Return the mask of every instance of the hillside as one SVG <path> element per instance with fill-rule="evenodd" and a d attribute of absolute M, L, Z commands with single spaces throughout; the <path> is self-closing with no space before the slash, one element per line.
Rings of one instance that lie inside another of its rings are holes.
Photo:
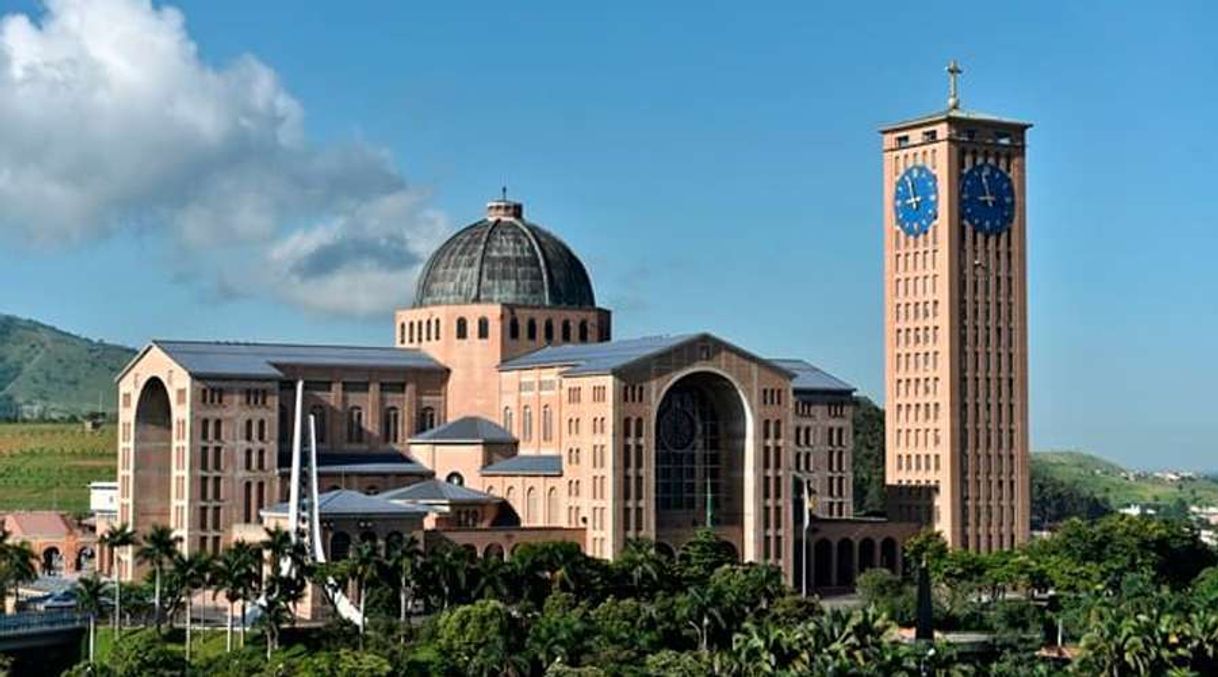
<path fill-rule="evenodd" d="M 1032 457 L 1032 478 L 1047 477 L 1104 500 L 1115 509 L 1133 503 L 1153 503 L 1170 505 L 1181 501 L 1189 505 L 1218 505 L 1218 481 L 1208 477 L 1200 477 L 1170 481 L 1144 473 L 1133 473 L 1116 464 L 1092 455 L 1075 451 L 1036 452 Z"/>
<path fill-rule="evenodd" d="M 35 321 L 0 314 L 0 420 L 23 419 L 62 419 L 79 417 L 97 409 L 100 397 L 102 409 L 112 414 L 116 407 L 116 393 L 112 378 L 134 355 L 133 349 L 83 338 Z"/>

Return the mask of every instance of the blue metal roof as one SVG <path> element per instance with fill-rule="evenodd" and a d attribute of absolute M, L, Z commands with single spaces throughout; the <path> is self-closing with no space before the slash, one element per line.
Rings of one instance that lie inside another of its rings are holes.
<path fill-rule="evenodd" d="M 494 422 L 478 416 L 467 416 L 455 420 L 412 437 L 410 442 L 419 442 L 436 444 L 449 443 L 474 443 L 479 442 L 502 443 L 511 443 L 517 441 L 511 433 Z"/>
<path fill-rule="evenodd" d="M 480 470 L 483 475 L 532 475 L 561 476 L 563 472 L 562 457 L 558 455 L 546 455 L 526 454 L 512 457 L 485 467 Z"/>
<path fill-rule="evenodd" d="M 772 359 L 771 362 L 796 374 L 792 382 L 793 389 L 797 392 L 802 391 L 813 391 L 850 393 L 856 391 L 855 387 L 835 377 L 803 360 L 795 359 Z"/>
<path fill-rule="evenodd" d="M 511 370 L 537 367 L 569 365 L 573 367 L 564 373 L 569 375 L 599 373 L 607 373 L 649 356 L 668 350 L 703 334 L 685 334 L 670 336 L 656 336 L 596 343 L 549 346 L 528 354 L 510 360 L 500 365 L 500 370 Z"/>
<path fill-rule="evenodd" d="M 318 498 L 318 516 L 385 516 L 422 515 L 429 511 L 417 506 L 395 503 L 378 496 L 369 496 L 356 491 L 340 489 L 321 494 Z M 283 502 L 264 509 L 262 515 L 288 515 L 289 502 Z"/>
<path fill-rule="evenodd" d="M 392 501 L 423 502 L 489 503 L 500 501 L 500 498 L 480 491 L 443 481 L 432 479 L 419 482 L 405 487 L 385 492 L 378 496 L 384 499 Z"/>
<path fill-rule="evenodd" d="M 281 378 L 285 376 L 277 365 L 410 369 L 445 369 L 422 351 L 389 347 L 308 345 L 155 340 L 151 343 L 164 351 L 191 374 L 198 376 L 241 378 Z"/>

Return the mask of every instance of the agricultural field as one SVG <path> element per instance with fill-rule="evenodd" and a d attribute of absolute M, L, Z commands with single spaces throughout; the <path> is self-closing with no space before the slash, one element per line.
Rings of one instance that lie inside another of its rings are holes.
<path fill-rule="evenodd" d="M 115 426 L 107 425 L 97 432 L 86 432 L 80 423 L 0 423 L 0 511 L 20 509 L 52 509 L 74 513 L 88 511 L 88 485 L 90 481 L 115 480 L 116 474 Z"/>

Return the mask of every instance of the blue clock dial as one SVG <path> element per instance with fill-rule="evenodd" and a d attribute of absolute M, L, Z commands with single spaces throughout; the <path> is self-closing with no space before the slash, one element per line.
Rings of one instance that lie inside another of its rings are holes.
<path fill-rule="evenodd" d="M 982 163 L 970 167 L 963 175 L 961 182 L 961 201 L 960 206 L 963 221 L 976 230 L 984 234 L 998 234 L 1008 229 L 1013 223 L 1016 203 L 1013 183 L 1009 175 L 996 165 L 989 163 Z"/>
<path fill-rule="evenodd" d="M 905 234 L 914 237 L 925 234 L 938 217 L 938 197 L 937 178 L 933 171 L 922 165 L 914 165 L 906 170 L 897 180 L 894 190 L 894 211 L 897 224 Z"/>

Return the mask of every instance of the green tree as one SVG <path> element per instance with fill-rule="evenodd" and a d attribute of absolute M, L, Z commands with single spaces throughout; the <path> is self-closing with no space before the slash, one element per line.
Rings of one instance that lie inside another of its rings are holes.
<path fill-rule="evenodd" d="M 480 600 L 470 604 L 462 605 L 446 611 L 435 619 L 435 642 L 437 651 L 461 673 L 478 677 L 523 675 L 528 673 L 529 665 L 523 654 L 523 629 L 521 619 L 515 616 L 510 608 L 496 600 Z"/>
<path fill-rule="evenodd" d="M 696 531 L 694 536 L 683 546 L 677 558 L 677 569 L 685 586 L 702 585 L 709 581 L 712 574 L 721 567 L 737 563 L 737 555 L 733 546 L 716 535 L 713 530 L 703 528 Z"/>
<path fill-rule="evenodd" d="M 26 541 L 5 542 L 0 548 L 0 588 L 6 591 L 11 586 L 15 601 L 18 597 L 18 590 L 21 584 L 36 580 L 38 556 Z M 3 602 L 3 595 L 0 593 L 0 602 Z"/>
<path fill-rule="evenodd" d="M 95 661 L 96 631 L 96 618 L 103 612 L 104 598 L 107 584 L 95 574 L 90 576 L 79 578 L 76 583 L 76 603 L 78 611 L 88 615 L 89 620 L 88 633 L 88 662 L 92 665 Z"/>
<path fill-rule="evenodd" d="M 116 555 L 119 550 L 137 545 L 139 541 L 137 534 L 126 523 L 112 525 L 99 539 L 99 543 L 109 551 L 113 570 L 113 576 L 115 595 L 115 601 L 113 609 L 113 624 L 116 642 L 121 635 L 122 625 L 121 593 L 122 587 L 119 578 L 119 569 Z"/>
<path fill-rule="evenodd" d="M 375 575 L 381 565 L 381 560 L 379 552 L 375 543 L 365 541 L 360 543 L 352 550 L 349 563 L 351 579 L 355 582 L 358 596 L 360 620 L 359 625 L 359 651 L 364 651 L 364 636 L 367 624 L 366 611 L 366 605 L 369 579 Z"/>
<path fill-rule="evenodd" d="M 854 509 L 857 514 L 867 514 L 882 515 L 886 508 L 885 471 L 885 411 L 866 397 L 857 397 L 855 403 L 853 418 L 853 493 L 855 502 Z"/>
<path fill-rule="evenodd" d="M 670 581 L 673 563 L 671 559 L 660 553 L 654 542 L 644 539 L 632 539 L 627 541 L 622 552 L 613 562 L 611 566 L 615 578 L 618 582 L 618 595 L 642 598 L 649 598 L 661 592 L 664 584 Z"/>
<path fill-rule="evenodd" d="M 279 527 L 265 530 L 266 535 L 260 546 L 266 554 L 269 562 L 262 586 L 263 612 L 261 620 L 265 634 L 266 644 L 266 655 L 268 660 L 278 647 L 283 625 L 294 621 L 293 608 L 304 595 L 311 573 L 308 563 L 306 546 L 300 542 L 294 542 L 289 533 Z"/>
<path fill-rule="evenodd" d="M 220 594 L 224 595 L 227 604 L 226 625 L 226 653 L 232 652 L 234 643 L 234 609 L 237 603 L 241 603 L 242 623 L 244 627 L 245 605 L 251 596 L 260 572 L 261 559 L 257 549 L 245 542 L 237 542 L 222 553 L 221 557 L 214 562 L 209 575 L 209 583 L 213 590 L 213 599 Z"/>
<path fill-rule="evenodd" d="M 162 600 L 161 596 L 163 571 L 166 565 L 171 562 L 178 549 L 180 538 L 174 534 L 172 529 L 164 525 L 154 525 L 145 536 L 142 544 L 136 551 L 137 560 L 152 567 L 154 578 L 154 620 L 157 632 L 161 632 L 162 620 Z"/>
<path fill-rule="evenodd" d="M 179 552 L 173 556 L 171 573 L 175 584 L 182 592 L 185 608 L 185 658 L 188 663 L 191 659 L 192 645 L 192 632 L 193 598 L 195 593 L 206 585 L 209 579 L 212 563 L 211 557 L 204 553 L 193 553 L 188 556 L 184 556 Z"/>
<path fill-rule="evenodd" d="M 396 581 L 396 589 L 398 596 L 399 608 L 398 621 L 404 628 L 407 621 L 411 603 L 417 586 L 417 580 L 422 552 L 417 539 L 411 534 L 403 539 L 390 545 L 386 553 L 385 568 L 390 579 Z M 404 642 L 405 633 L 402 637 Z"/>

